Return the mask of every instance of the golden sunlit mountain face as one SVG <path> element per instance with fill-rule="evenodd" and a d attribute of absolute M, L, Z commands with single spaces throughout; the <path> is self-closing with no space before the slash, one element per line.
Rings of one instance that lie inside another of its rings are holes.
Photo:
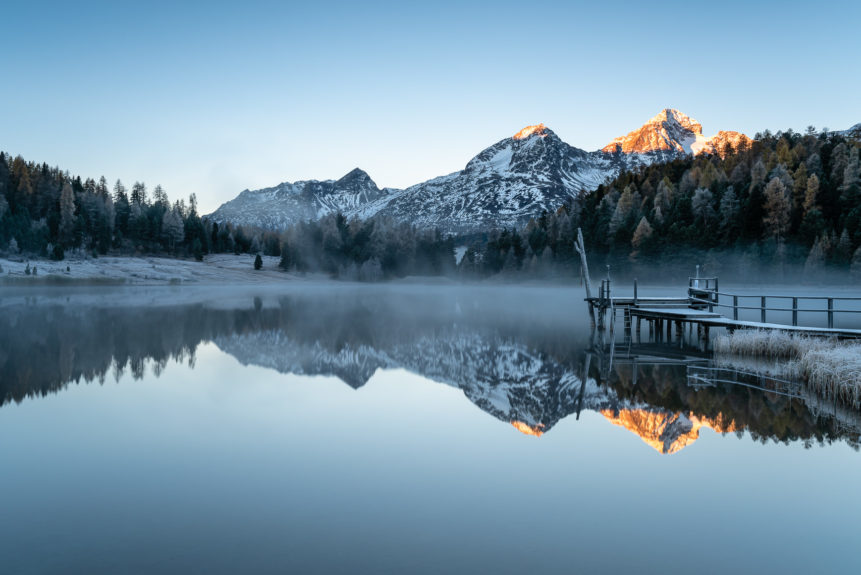
<path fill-rule="evenodd" d="M 740 132 L 722 131 L 709 138 L 704 136 L 701 124 L 680 111 L 668 108 L 659 113 L 639 128 L 615 139 L 601 150 L 610 153 L 620 152 L 628 154 L 642 154 L 652 152 L 674 152 L 698 155 L 703 153 L 724 155 L 727 144 L 731 143 L 734 148 L 747 147 L 751 140 Z"/>
<path fill-rule="evenodd" d="M 661 454 L 671 454 L 676 453 L 691 444 L 699 438 L 699 430 L 703 427 L 709 428 L 719 433 L 733 432 L 738 429 L 732 421 L 725 421 L 721 415 L 714 419 L 703 417 L 699 417 L 693 414 L 671 413 L 641 409 L 627 409 L 616 411 L 608 409 L 600 411 L 602 415 L 612 423 L 625 428 L 639 436 L 645 442 Z"/>
<path fill-rule="evenodd" d="M 546 128 L 544 124 L 540 123 L 541 124 L 528 126 L 524 128 L 515 134 L 512 138 L 516 140 L 520 140 L 525 139 L 533 135 L 537 135 L 542 137 L 546 135 Z"/>

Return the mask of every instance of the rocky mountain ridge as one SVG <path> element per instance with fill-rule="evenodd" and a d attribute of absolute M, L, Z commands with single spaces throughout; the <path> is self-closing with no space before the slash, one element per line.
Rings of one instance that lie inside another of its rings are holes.
<path fill-rule="evenodd" d="M 274 229 L 279 229 L 300 221 L 315 220 L 337 210 L 348 217 L 366 218 L 381 214 L 425 228 L 438 228 L 449 233 L 469 233 L 496 228 L 520 225 L 546 211 L 555 210 L 566 201 L 588 192 L 622 172 L 657 162 L 669 161 L 687 154 L 724 154 L 728 143 L 735 147 L 750 144 L 750 138 L 738 132 L 722 131 L 707 139 L 699 123 L 679 111 L 667 108 L 630 134 L 615 139 L 602 149 L 590 152 L 569 145 L 543 124 L 529 126 L 485 149 L 469 161 L 463 170 L 402 189 L 379 188 L 367 173 L 357 168 L 339 180 L 286 182 L 274 187 L 255 191 L 244 190 L 237 198 L 224 204 L 208 217 L 216 221 Z"/>

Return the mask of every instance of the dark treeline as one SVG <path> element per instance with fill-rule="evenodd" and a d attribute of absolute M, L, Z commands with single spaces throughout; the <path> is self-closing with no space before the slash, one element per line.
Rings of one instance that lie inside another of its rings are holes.
<path fill-rule="evenodd" d="M 316 222 L 304 222 L 282 232 L 221 224 L 199 217 L 195 195 L 172 203 L 162 186 L 156 186 L 150 194 L 145 183 L 135 182 L 129 190 L 119 179 L 111 188 L 105 178 L 83 180 L 59 169 L 27 162 L 20 156 L 12 158 L 0 152 L 0 252 L 62 260 L 71 250 L 88 256 L 147 254 L 202 258 L 209 253 L 249 253 L 281 257 L 280 264 L 284 270 L 303 272 L 325 272 L 335 277 L 373 281 L 393 277 L 452 274 L 455 268 L 453 242 L 436 231 L 420 231 L 413 226 L 379 217 L 363 221 L 348 221 L 339 214 L 329 215 Z"/>
<path fill-rule="evenodd" d="M 111 188 L 105 178 L 83 180 L 59 169 L 26 161 L 20 155 L 12 159 L 0 151 L 0 250 L 61 260 L 69 250 L 79 250 L 91 255 L 145 253 L 161 253 L 175 255 L 193 255 L 200 258 L 209 251 L 210 235 L 199 215 L 195 196 L 191 194 L 188 203 L 182 200 L 171 203 L 165 190 L 157 185 L 150 196 L 145 183 L 135 182 L 129 190 L 119 179 Z"/>
<path fill-rule="evenodd" d="M 623 174 L 592 192 L 532 221 L 519 230 L 502 230 L 474 240 L 461 266 L 484 276 L 507 272 L 550 273 L 578 268 L 573 247 L 577 227 L 581 227 L 594 262 L 622 262 L 631 267 L 639 262 L 684 260 L 707 264 L 713 271 L 732 266 L 781 269 L 788 264 L 802 264 L 806 272 L 817 272 L 827 268 L 861 273 L 861 166 L 858 141 L 831 132 L 817 133 L 811 126 L 805 134 L 791 132 L 759 134 L 748 149 L 725 149 L 723 155 L 688 157 Z"/>
<path fill-rule="evenodd" d="M 208 253 L 252 253 L 279 257 L 282 270 L 326 273 L 334 277 L 370 281 L 410 275 L 455 275 L 472 279 L 492 276 L 543 277 L 574 274 L 580 265 L 573 247 L 577 227 L 582 228 L 593 263 L 616 263 L 631 270 L 659 259 L 664 266 L 675 261 L 689 270 L 692 263 L 704 263 L 706 273 L 747 268 L 758 273 L 796 264 L 809 275 L 827 270 L 861 272 L 861 165 L 858 140 L 811 128 L 804 134 L 792 132 L 758 134 L 749 148 L 723 150 L 723 155 L 689 157 L 628 172 L 552 212 L 542 214 L 519 229 L 498 230 L 466 238 L 452 238 L 383 217 L 350 221 L 336 213 L 315 222 L 302 222 L 283 231 L 262 230 L 215 223 L 200 217 L 195 196 L 171 203 L 160 185 L 149 194 L 146 185 L 137 181 L 129 190 L 119 180 L 110 188 L 104 178 L 83 180 L 57 169 L 0 154 L 0 252 L 62 259 L 70 249 L 93 256 L 101 254 L 158 254 L 201 259 Z M 467 245 L 461 259 L 455 265 L 454 245 Z"/>

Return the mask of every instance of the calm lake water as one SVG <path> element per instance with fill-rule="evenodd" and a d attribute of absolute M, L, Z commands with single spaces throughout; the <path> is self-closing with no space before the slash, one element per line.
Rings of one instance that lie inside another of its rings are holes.
<path fill-rule="evenodd" d="M 580 288 L 470 288 L 403 286 L 370 287 L 320 284 L 294 288 L 168 288 L 0 292 L 0 573 L 11 573 L 616 573 L 855 572 L 861 520 L 861 417 L 782 381 L 740 378 L 741 384 L 690 349 L 630 353 L 592 340 Z"/>

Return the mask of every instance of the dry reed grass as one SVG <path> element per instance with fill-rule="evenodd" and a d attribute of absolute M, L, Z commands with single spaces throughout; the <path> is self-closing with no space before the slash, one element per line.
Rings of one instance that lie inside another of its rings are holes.
<path fill-rule="evenodd" d="M 834 339 L 826 339 L 766 330 L 741 330 L 727 335 L 722 335 L 714 340 L 714 351 L 717 356 L 737 356 L 767 359 L 789 359 L 786 368 L 787 374 L 806 383 L 813 390 L 825 398 L 838 400 L 856 409 L 861 408 L 861 342 L 840 342 Z"/>

